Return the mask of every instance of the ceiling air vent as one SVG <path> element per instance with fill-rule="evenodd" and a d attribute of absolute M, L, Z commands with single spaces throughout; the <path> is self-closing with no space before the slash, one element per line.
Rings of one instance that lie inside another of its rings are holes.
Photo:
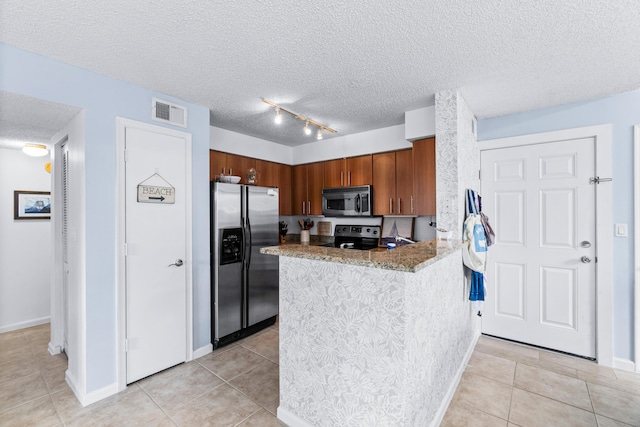
<path fill-rule="evenodd" d="M 187 127 L 187 111 L 185 107 L 157 99 L 153 97 L 152 104 L 152 119 L 154 120 L 172 124 L 183 127 Z"/>

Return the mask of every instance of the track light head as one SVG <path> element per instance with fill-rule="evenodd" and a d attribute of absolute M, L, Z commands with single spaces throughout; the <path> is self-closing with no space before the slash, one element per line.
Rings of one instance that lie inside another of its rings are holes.
<path fill-rule="evenodd" d="M 310 135 L 311 133 L 311 129 L 309 127 L 309 123 L 308 121 L 305 123 L 304 132 L 306 135 Z"/>
<path fill-rule="evenodd" d="M 274 120 L 276 124 L 281 124 L 282 122 L 282 117 L 280 112 L 280 108 L 278 107 L 275 108 L 276 112 L 276 115 L 275 120 Z"/>
<path fill-rule="evenodd" d="M 322 132 L 322 128 L 319 128 L 317 134 L 317 138 L 318 140 L 322 140 L 323 139 Z"/>

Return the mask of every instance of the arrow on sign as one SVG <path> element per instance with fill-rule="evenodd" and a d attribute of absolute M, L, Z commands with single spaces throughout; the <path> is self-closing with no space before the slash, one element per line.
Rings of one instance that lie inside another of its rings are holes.
<path fill-rule="evenodd" d="M 158 197 L 149 197 L 150 200 L 160 200 L 161 202 L 165 200 L 166 199 L 162 196 Z"/>

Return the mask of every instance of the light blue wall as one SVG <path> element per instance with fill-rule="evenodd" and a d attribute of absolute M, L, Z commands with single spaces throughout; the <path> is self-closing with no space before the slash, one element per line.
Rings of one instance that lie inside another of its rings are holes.
<path fill-rule="evenodd" d="M 116 225 L 116 116 L 163 126 L 151 119 L 151 97 L 156 97 L 188 107 L 188 132 L 192 134 L 193 226 L 194 336 L 194 349 L 210 343 L 209 298 L 209 191 L 209 113 L 208 109 L 117 80 L 93 73 L 0 43 L 0 90 L 83 108 L 85 112 L 86 245 L 87 249 L 86 281 L 87 393 L 95 391 L 116 382 L 116 250 L 115 245 Z"/>
<path fill-rule="evenodd" d="M 640 90 L 599 99 L 483 120 L 478 121 L 478 139 L 481 147 L 484 140 L 610 123 L 613 128 L 613 223 L 625 223 L 629 225 L 629 238 L 613 237 L 614 275 L 613 291 L 614 295 L 614 357 L 628 360 L 633 358 L 634 335 L 633 326 L 633 232 L 633 126 L 640 123 Z"/>

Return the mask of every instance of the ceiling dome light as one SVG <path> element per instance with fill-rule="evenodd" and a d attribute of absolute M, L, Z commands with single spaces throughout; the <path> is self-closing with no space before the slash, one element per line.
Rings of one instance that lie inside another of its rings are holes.
<path fill-rule="evenodd" d="M 29 143 L 25 144 L 22 150 L 25 154 L 30 155 L 28 156 L 39 157 L 46 156 L 49 152 L 46 146 L 42 144 L 34 144 Z"/>
<path fill-rule="evenodd" d="M 306 135 L 310 135 L 311 133 L 311 129 L 308 127 L 309 123 L 308 121 L 307 121 L 304 128 L 304 132 Z"/>
<path fill-rule="evenodd" d="M 280 109 L 278 108 L 276 108 L 276 115 L 275 120 L 274 120 L 276 124 L 281 124 L 282 122 L 282 117 L 280 113 Z"/>
<path fill-rule="evenodd" d="M 317 138 L 318 140 L 322 140 L 323 138 L 322 133 L 322 129 L 318 129 Z"/>

